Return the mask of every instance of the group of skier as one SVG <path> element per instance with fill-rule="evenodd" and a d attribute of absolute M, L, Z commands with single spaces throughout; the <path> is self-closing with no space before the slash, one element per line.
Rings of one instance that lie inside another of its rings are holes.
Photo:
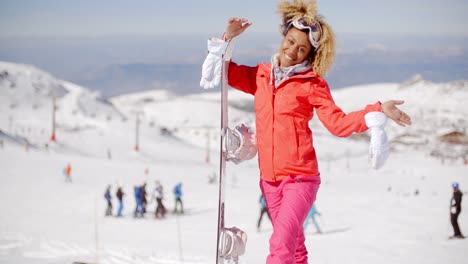
<path fill-rule="evenodd" d="M 160 181 L 156 180 L 154 187 L 149 200 L 148 199 L 147 184 L 146 182 L 141 185 L 135 185 L 133 188 L 135 203 L 135 208 L 133 211 L 133 215 L 135 218 L 140 217 L 144 217 L 148 210 L 147 209 L 148 204 L 152 201 L 156 201 L 156 207 L 154 211 L 154 217 L 157 219 L 162 219 L 166 217 L 167 209 L 163 202 L 164 198 L 164 189 Z M 175 202 L 175 204 L 173 212 L 179 214 L 183 214 L 184 212 L 182 197 L 182 183 L 179 182 L 174 186 L 173 191 Z M 116 216 L 121 218 L 124 207 L 124 199 L 125 194 L 121 185 L 117 187 L 116 195 L 119 204 Z M 105 216 L 113 216 L 112 210 L 113 208 L 112 202 L 111 185 L 108 185 L 104 194 L 107 205 L 105 213 Z"/>
<path fill-rule="evenodd" d="M 104 194 L 104 197 L 107 203 L 107 205 L 105 215 L 108 216 L 112 216 L 112 207 L 113 209 L 112 200 L 111 189 L 111 185 L 108 185 Z M 119 204 L 118 207 L 116 216 L 120 217 L 122 216 L 123 206 L 123 198 L 125 194 L 123 191 L 122 187 L 119 185 L 117 188 L 116 195 Z"/>

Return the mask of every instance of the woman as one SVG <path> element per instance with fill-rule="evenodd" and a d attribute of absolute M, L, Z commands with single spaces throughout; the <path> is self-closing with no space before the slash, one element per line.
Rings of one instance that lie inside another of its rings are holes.
<path fill-rule="evenodd" d="M 281 32 L 283 36 L 278 54 L 273 55 L 271 64 L 259 64 L 253 67 L 229 63 L 228 82 L 233 88 L 255 95 L 256 132 L 260 173 L 260 187 L 265 198 L 274 228 L 270 241 L 270 252 L 267 258 L 267 263 L 307 263 L 307 251 L 304 243 L 305 239 L 302 226 L 315 200 L 320 183 L 320 176 L 311 131 L 308 125 L 313 116 L 314 111 L 327 129 L 336 136 L 345 137 L 355 133 L 365 132 L 372 125 L 366 125 L 367 114 L 374 114 L 386 120 L 386 116 L 402 126 L 411 124 L 411 118 L 395 106 L 404 102 L 394 100 L 383 103 L 377 102 L 367 106 L 362 110 L 345 114 L 334 102 L 327 84 L 323 78 L 333 63 L 335 52 L 335 44 L 333 32 L 322 16 L 317 13 L 316 2 L 311 0 L 306 2 L 295 0 L 291 3 L 284 1 L 278 5 L 278 9 L 283 18 Z M 252 24 L 245 18 L 230 18 L 223 37 L 225 41 L 231 40 L 244 32 Z"/>

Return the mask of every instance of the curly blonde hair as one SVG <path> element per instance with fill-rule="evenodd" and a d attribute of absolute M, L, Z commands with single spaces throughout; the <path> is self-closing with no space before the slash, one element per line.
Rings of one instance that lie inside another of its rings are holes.
<path fill-rule="evenodd" d="M 336 54 L 336 49 L 335 36 L 331 26 L 327 24 L 323 16 L 318 13 L 318 8 L 316 0 L 293 0 L 290 3 L 288 0 L 284 0 L 278 4 L 278 11 L 282 16 L 282 34 L 286 35 L 287 31 L 283 30 L 289 28 L 289 24 L 295 19 L 302 18 L 308 23 L 311 24 L 316 21 L 319 23 L 322 28 L 322 35 L 319 41 L 319 46 L 315 50 L 314 54 L 312 57 L 311 64 L 314 72 L 321 76 L 325 76 L 333 64 Z"/>

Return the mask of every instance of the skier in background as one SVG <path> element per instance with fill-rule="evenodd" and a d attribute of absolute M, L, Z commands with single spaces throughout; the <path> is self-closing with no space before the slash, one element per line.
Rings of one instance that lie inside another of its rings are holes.
<path fill-rule="evenodd" d="M 305 221 L 304 220 L 303 228 L 304 232 L 306 230 L 310 219 L 313 223 L 317 231 L 317 233 L 321 234 L 322 232 L 320 227 L 315 217 L 317 215 L 321 216 L 321 213 L 317 211 L 315 204 L 315 202 L 312 206 L 311 210 L 309 212 Z"/>
<path fill-rule="evenodd" d="M 317 13 L 317 3 L 313 0 L 296 0 L 291 3 L 287 1 L 280 2 L 277 9 L 282 16 L 282 32 L 283 36 L 278 53 L 273 55 L 270 63 L 263 63 L 253 67 L 236 64 L 230 60 L 228 71 L 228 83 L 232 87 L 255 96 L 256 134 L 260 172 L 260 186 L 267 203 L 273 226 L 273 232 L 270 239 L 270 251 L 266 263 L 293 263 L 302 264 L 308 262 L 303 229 L 303 223 L 314 202 L 321 182 L 317 159 L 309 123 L 315 113 L 327 129 L 336 136 L 346 137 L 354 133 L 362 133 L 370 128 L 374 131 L 382 131 L 387 118 L 391 119 L 402 126 L 411 124 L 411 119 L 407 114 L 397 108 L 404 101 L 392 100 L 383 103 L 378 102 L 368 105 L 364 109 L 346 114 L 335 104 L 326 80 L 323 78 L 333 64 L 335 52 L 335 40 L 333 32 L 322 16 Z M 209 42 L 209 49 L 216 45 L 221 46 L 242 33 L 253 24 L 245 18 L 229 18 L 223 40 Z M 382 141 L 373 141 L 371 136 L 371 148 L 377 159 L 385 146 Z M 204 83 L 203 87 L 208 88 L 213 85 Z M 202 84 L 206 79 L 202 70 Z"/>
<path fill-rule="evenodd" d="M 180 204 L 180 213 L 183 214 L 184 212 L 182 198 L 182 183 L 180 182 L 177 184 L 176 184 L 173 190 L 173 191 L 175 198 L 175 202 L 174 213 L 179 213 L 178 205 Z"/>
<path fill-rule="evenodd" d="M 142 198 L 142 193 L 141 186 L 134 186 L 134 194 L 135 198 L 136 206 L 134 213 L 134 217 L 139 217 L 137 216 L 143 217 L 143 213 Z"/>
<path fill-rule="evenodd" d="M 164 193 L 163 192 L 163 187 L 159 181 L 156 181 L 155 184 L 155 188 L 153 192 L 153 196 L 156 200 L 157 202 L 157 206 L 155 212 L 155 217 L 159 219 L 164 218 L 167 210 L 163 204 Z"/>
<path fill-rule="evenodd" d="M 259 233 L 260 229 L 261 223 L 264 213 L 265 215 L 265 212 L 270 220 L 271 222 L 270 214 L 269 216 L 267 205 L 264 197 L 262 193 L 259 200 L 259 202 L 261 207 L 260 209 L 260 213 L 257 225 L 257 230 Z"/>
<path fill-rule="evenodd" d="M 109 184 L 105 192 L 104 196 L 107 202 L 107 206 L 105 216 L 111 216 L 112 214 L 112 198 L 110 192 L 111 187 Z"/>
<path fill-rule="evenodd" d="M 71 175 L 71 165 L 69 162 L 66 167 L 65 167 L 63 171 L 65 178 L 65 182 L 69 182 L 70 183 L 72 182 Z"/>
<path fill-rule="evenodd" d="M 116 193 L 116 197 L 118 198 L 119 204 L 119 205 L 117 213 L 117 217 L 121 217 L 122 216 L 123 206 L 123 196 L 126 194 L 123 191 L 121 186 L 119 186 Z"/>
<path fill-rule="evenodd" d="M 147 202 L 147 197 L 146 199 L 147 195 L 146 186 L 147 185 L 145 181 L 141 187 L 140 186 L 141 190 L 141 198 L 142 206 L 142 210 L 143 216 L 146 212 Z"/>
<path fill-rule="evenodd" d="M 458 222 L 458 218 L 461 211 L 462 193 L 459 188 L 459 184 L 457 183 L 453 183 L 452 188 L 453 186 L 453 195 L 450 202 L 450 217 L 452 226 L 454 231 L 454 235 L 450 238 L 457 238 L 462 239 L 466 238 L 462 235 Z"/>

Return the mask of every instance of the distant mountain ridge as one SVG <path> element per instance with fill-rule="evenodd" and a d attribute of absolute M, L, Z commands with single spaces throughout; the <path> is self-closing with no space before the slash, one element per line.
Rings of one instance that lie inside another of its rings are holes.
<path fill-rule="evenodd" d="M 207 38 L 222 35 L 208 33 L 195 35 L 127 36 L 116 36 L 88 38 L 70 37 L 58 38 L 36 37 L 12 37 L 0 36 L 0 60 L 35 65 L 52 73 L 60 78 L 99 91 L 104 98 L 152 89 L 170 90 L 179 95 L 183 95 L 202 92 L 198 89 L 200 68 L 207 51 L 206 42 Z M 355 85 L 388 82 L 399 83 L 419 73 L 427 80 L 441 82 L 468 79 L 468 42 L 466 37 L 369 34 L 357 34 L 337 33 L 337 56 L 335 65 L 326 77 L 331 89 L 338 89 Z M 279 33 L 255 33 L 247 32 L 237 39 L 233 57 L 235 62 L 246 65 L 255 65 L 261 62 L 270 62 L 272 54 L 276 53 L 281 39 Z"/>
<path fill-rule="evenodd" d="M 338 55 L 335 64 L 326 78 L 331 89 L 335 89 L 368 83 L 401 82 L 417 74 L 421 75 L 434 81 L 441 82 L 468 78 L 468 55 L 462 54 L 456 54 L 445 56 L 440 56 L 431 51 L 422 51 L 418 52 L 404 51 L 372 50 L 365 50 L 358 53 L 346 53 Z M 85 79 L 75 80 L 82 85 L 95 89 L 107 96 L 112 96 L 151 89 L 171 90 L 176 94 L 182 95 L 196 93 L 200 93 L 199 83 L 203 58 L 201 58 L 199 64 L 187 63 L 165 63 L 155 64 L 147 63 L 113 64 L 87 75 Z M 269 57 L 264 57 L 264 54 L 235 54 L 233 60 L 242 63 L 253 66 L 261 62 L 269 62 Z"/>
<path fill-rule="evenodd" d="M 159 64 L 137 63 L 129 64 L 115 64 L 88 74 L 85 79 L 79 80 L 80 84 L 86 87 L 91 87 L 95 90 L 99 90 L 103 94 L 112 96 L 150 90 L 169 90 L 174 93 L 179 95 L 195 93 L 199 93 L 198 84 L 200 79 L 201 69 L 201 64 Z"/>

